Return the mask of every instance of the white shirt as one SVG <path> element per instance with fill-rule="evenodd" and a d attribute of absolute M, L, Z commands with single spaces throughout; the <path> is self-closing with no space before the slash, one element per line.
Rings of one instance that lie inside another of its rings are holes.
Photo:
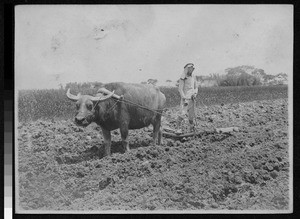
<path fill-rule="evenodd" d="M 194 76 L 188 76 L 184 78 L 185 79 L 180 78 L 179 85 L 179 90 L 181 97 L 182 98 L 191 99 L 191 96 L 198 93 L 198 89 L 196 80 Z"/>

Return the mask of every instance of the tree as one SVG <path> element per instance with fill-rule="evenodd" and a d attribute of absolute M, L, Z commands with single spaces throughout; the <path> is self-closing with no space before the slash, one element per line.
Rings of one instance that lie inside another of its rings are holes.
<path fill-rule="evenodd" d="M 226 82 L 228 83 L 223 83 L 221 84 L 226 84 L 229 86 L 248 86 L 259 85 L 263 79 L 265 73 L 263 69 L 258 69 L 253 66 L 245 65 L 241 65 L 243 66 L 239 66 L 232 68 L 228 68 L 224 71 L 228 74 L 226 74 Z"/>

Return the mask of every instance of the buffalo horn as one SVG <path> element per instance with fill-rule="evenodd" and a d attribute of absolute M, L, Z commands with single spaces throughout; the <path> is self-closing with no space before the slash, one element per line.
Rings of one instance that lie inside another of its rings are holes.
<path fill-rule="evenodd" d="M 68 89 L 66 94 L 69 99 L 76 101 L 80 98 L 81 94 L 82 93 L 78 93 L 77 96 L 74 95 L 70 93 L 70 88 Z"/>

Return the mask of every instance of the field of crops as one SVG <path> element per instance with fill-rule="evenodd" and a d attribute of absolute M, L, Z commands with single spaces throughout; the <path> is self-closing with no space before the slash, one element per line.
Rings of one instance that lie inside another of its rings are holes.
<path fill-rule="evenodd" d="M 70 119 L 74 114 L 75 107 L 74 103 L 68 100 L 66 96 L 66 89 L 51 89 L 49 90 L 22 90 L 17 94 L 19 95 L 18 104 L 19 121 L 34 121 L 38 119 Z M 287 93 L 288 91 L 287 86 L 256 86 L 254 87 L 226 87 L 204 88 L 200 88 L 197 98 L 197 106 L 205 105 L 207 106 L 225 103 L 229 103 L 248 102 L 256 100 L 273 100 L 287 97 Z M 162 87 L 161 90 L 165 95 L 167 99 L 166 107 L 174 107 L 178 105 L 180 101 L 179 93 L 177 88 Z M 73 93 L 81 92 L 83 94 L 88 94 L 93 95 L 97 93 L 98 88 L 90 89 L 85 88 L 81 90 L 72 90 Z"/>
<path fill-rule="evenodd" d="M 19 101 L 19 122 L 16 135 L 18 139 L 16 160 L 18 164 L 16 171 L 18 185 L 16 189 L 17 209 L 22 212 L 32 210 L 47 212 L 52 211 L 93 211 L 105 213 L 109 210 L 118 211 L 171 212 L 175 210 L 191 212 L 213 210 L 262 210 L 287 212 L 290 208 L 291 201 L 289 184 L 290 158 L 287 88 L 285 85 L 275 87 L 233 87 L 200 89 L 197 101 L 197 131 L 210 131 L 216 128 L 235 126 L 240 130 L 229 134 L 215 133 L 178 140 L 164 138 L 161 146 L 152 145 L 151 127 L 129 131 L 130 152 L 124 152 L 119 130 L 112 131 L 112 156 L 104 157 L 104 141 L 100 128 L 94 122 L 85 128 L 76 126 L 72 120 L 76 105 L 65 97 L 65 90 L 21 91 Z M 163 88 L 161 90 L 167 96 L 168 117 L 164 118 L 163 124 L 174 129 L 179 109 L 179 95 L 177 89 Z M 95 90 L 85 90 L 86 93 L 94 94 Z M 183 124 L 184 129 L 189 128 L 186 120 Z"/>

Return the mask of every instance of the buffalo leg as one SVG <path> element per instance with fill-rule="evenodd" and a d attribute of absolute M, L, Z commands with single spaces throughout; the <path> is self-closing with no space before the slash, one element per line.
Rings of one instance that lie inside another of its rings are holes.
<path fill-rule="evenodd" d="M 102 129 L 103 137 L 104 137 L 105 149 L 105 156 L 110 156 L 111 154 L 111 132 L 105 129 Z"/>
<path fill-rule="evenodd" d="M 161 143 L 162 137 L 161 139 L 162 134 L 161 129 L 161 123 L 160 120 L 156 121 L 153 125 L 153 144 L 156 145 L 158 139 L 158 145 L 162 144 Z"/>
<path fill-rule="evenodd" d="M 158 145 L 161 145 L 162 143 L 162 127 L 160 126 L 158 133 Z"/>
<path fill-rule="evenodd" d="M 123 123 L 121 127 L 120 126 L 120 131 L 122 140 L 122 144 L 125 151 L 126 152 L 130 151 L 128 139 L 128 125 L 125 124 L 127 123 Z"/>

